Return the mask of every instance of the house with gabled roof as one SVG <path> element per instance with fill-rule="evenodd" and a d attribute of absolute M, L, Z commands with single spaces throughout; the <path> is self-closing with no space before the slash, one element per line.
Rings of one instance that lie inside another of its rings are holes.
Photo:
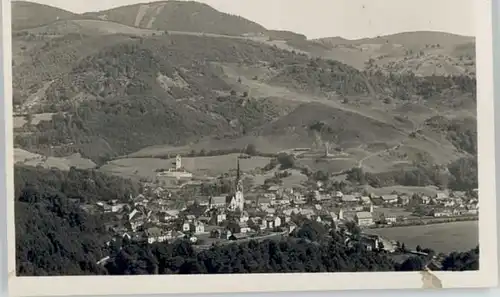
<path fill-rule="evenodd" d="M 388 195 L 382 195 L 381 197 L 384 203 L 392 204 L 396 204 L 398 201 L 398 195 L 396 194 L 390 194 Z"/>
<path fill-rule="evenodd" d="M 218 196 L 214 196 L 209 198 L 209 208 L 224 208 L 226 207 L 226 203 L 227 195 L 222 195 Z"/>
<path fill-rule="evenodd" d="M 357 202 L 358 200 L 358 198 L 356 196 L 352 195 L 343 195 L 341 199 L 342 202 L 347 202 L 345 203 L 353 202 Z"/>
<path fill-rule="evenodd" d="M 435 195 L 436 200 L 444 200 L 449 198 L 449 197 L 448 193 L 444 192 L 440 192 L 436 193 L 436 197 Z"/>
<path fill-rule="evenodd" d="M 145 230 L 145 235 L 149 244 L 151 244 L 155 242 L 163 242 L 167 240 L 167 234 L 157 227 L 152 227 Z"/>
<path fill-rule="evenodd" d="M 357 212 L 355 217 L 356 219 L 357 224 L 360 226 L 370 226 L 374 224 L 372 212 Z"/>

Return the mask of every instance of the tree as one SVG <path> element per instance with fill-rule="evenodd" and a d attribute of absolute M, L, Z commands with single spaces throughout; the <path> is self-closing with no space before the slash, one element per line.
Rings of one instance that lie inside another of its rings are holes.
<path fill-rule="evenodd" d="M 244 189 L 250 189 L 254 186 L 254 182 L 253 178 L 246 176 L 243 180 L 243 185 Z"/>
<path fill-rule="evenodd" d="M 257 154 L 257 150 L 255 145 L 253 144 L 248 144 L 245 150 L 246 154 L 250 155 L 251 156 L 255 156 Z"/>
<path fill-rule="evenodd" d="M 380 250 L 384 250 L 384 246 L 385 247 L 382 241 L 379 241 L 378 244 L 378 249 Z"/>
<path fill-rule="evenodd" d="M 299 229 L 297 233 L 297 237 L 302 238 L 308 239 L 312 241 L 317 241 L 327 234 L 327 230 L 320 224 L 314 221 L 308 220 L 306 220 Z"/>
<path fill-rule="evenodd" d="M 327 181 L 329 177 L 328 173 L 327 173 L 323 171 L 319 170 L 314 173 L 314 179 L 318 181 Z"/>
<path fill-rule="evenodd" d="M 347 222 L 346 222 L 345 226 L 348 232 L 349 232 L 354 236 L 352 237 L 358 238 L 361 234 L 361 230 L 358 225 L 355 222 L 349 221 Z"/>
<path fill-rule="evenodd" d="M 295 165 L 295 160 L 293 156 L 285 153 L 280 153 L 277 157 L 277 159 L 278 163 L 282 166 L 280 166 L 282 170 L 285 169 L 290 169 L 294 167 Z"/>
<path fill-rule="evenodd" d="M 232 232 L 230 233 L 236 234 L 241 232 L 241 229 L 238 223 L 234 221 L 231 221 L 227 223 L 227 229 Z"/>
<path fill-rule="evenodd" d="M 423 259 L 419 257 L 411 257 L 409 258 L 403 262 L 400 268 L 400 271 L 420 271 L 424 269 L 425 265 L 425 263 Z"/>

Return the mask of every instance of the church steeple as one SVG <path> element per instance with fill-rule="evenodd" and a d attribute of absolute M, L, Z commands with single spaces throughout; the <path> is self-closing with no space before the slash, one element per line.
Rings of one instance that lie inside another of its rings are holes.
<path fill-rule="evenodd" d="M 240 162 L 238 157 L 237 162 L 237 168 L 236 179 L 236 183 L 238 183 L 239 182 L 241 177 L 240 172 Z"/>

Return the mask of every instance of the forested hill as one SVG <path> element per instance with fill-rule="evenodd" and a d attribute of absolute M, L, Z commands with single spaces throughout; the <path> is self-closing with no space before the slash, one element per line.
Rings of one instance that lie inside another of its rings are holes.
<path fill-rule="evenodd" d="M 15 166 L 15 181 L 16 257 L 17 275 L 34 275 L 38 276 L 51 275 L 107 274 L 106 270 L 96 264 L 98 260 L 107 255 L 106 242 L 112 239 L 105 226 L 107 220 L 104 216 L 88 214 L 81 205 L 94 204 L 98 201 L 116 199 L 123 201 L 138 193 L 138 186 L 130 181 L 105 175 L 91 170 L 87 171 L 73 169 L 68 172 L 31 167 Z"/>
<path fill-rule="evenodd" d="M 300 108 L 310 112 L 317 102 L 333 113 L 341 114 L 354 124 L 349 126 L 352 131 L 339 144 L 366 143 L 379 139 L 395 140 L 403 132 L 409 134 L 416 128 L 404 127 L 418 124 L 415 120 L 406 120 L 408 112 L 399 109 L 418 100 L 431 111 L 444 109 L 471 110 L 475 107 L 475 78 L 467 76 L 444 77 L 440 76 L 420 77 L 410 74 L 386 75 L 380 72 L 362 72 L 337 61 L 309 58 L 303 55 L 250 41 L 180 35 L 140 38 L 122 35 L 104 36 L 86 36 L 70 34 L 43 42 L 23 54 L 25 61 L 14 66 L 14 104 L 23 113 L 53 113 L 52 119 L 19 128 L 15 140 L 16 147 L 44 155 L 65 156 L 77 152 L 101 165 L 113 157 L 129 154 L 148 146 L 167 144 L 178 146 L 196 142 L 205 137 L 233 139 L 236 144 L 238 137 L 261 134 L 273 125 L 274 119 L 280 119 L 288 126 L 294 118 L 286 115 L 300 104 Z M 296 147 L 307 147 L 315 140 L 310 136 L 304 138 L 288 133 L 286 142 Z M 464 141 L 459 134 L 456 140 L 449 137 L 438 137 L 434 140 L 448 148 L 450 140 L 462 152 Z M 451 134 L 449 127 L 440 124 L 432 127 L 423 123 L 425 129 L 431 128 L 440 134 Z M 302 122 L 311 125 L 313 120 L 332 120 L 326 113 L 322 118 L 304 118 Z M 274 139 L 274 135 L 284 135 L 281 130 L 262 137 L 272 137 L 278 147 L 282 145 Z M 302 124 L 294 124 L 296 134 L 305 134 Z M 469 135 L 475 135 L 475 124 L 462 131 Z M 433 114 L 415 114 L 419 123 Z M 260 75 L 245 75 L 245 69 L 252 69 Z M 364 128 L 370 122 L 373 129 L 380 127 L 380 133 Z M 450 121 L 461 121 L 462 117 L 455 116 Z M 334 138 L 336 130 L 324 138 Z M 373 136 L 355 138 L 356 134 Z M 41 62 L 46 67 L 35 67 Z M 467 149 L 476 145 L 472 142 Z"/>

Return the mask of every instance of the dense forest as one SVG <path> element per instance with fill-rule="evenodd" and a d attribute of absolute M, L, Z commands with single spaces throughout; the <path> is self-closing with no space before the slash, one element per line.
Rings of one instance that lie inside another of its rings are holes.
<path fill-rule="evenodd" d="M 15 182 L 16 246 L 17 272 L 21 275 L 62 275 L 101 274 L 107 272 L 95 263 L 107 253 L 105 242 L 111 238 L 104 226 L 106 221 L 104 217 L 87 213 L 80 207 L 85 203 L 94 203 L 100 200 L 127 199 L 129 195 L 138 193 L 138 186 L 127 180 L 108 176 L 91 170 L 80 170 L 72 169 L 68 172 L 21 166 L 15 166 Z"/>
<path fill-rule="evenodd" d="M 189 241 L 181 239 L 170 243 L 157 243 L 150 245 L 121 239 L 115 240 L 105 227 L 107 217 L 88 213 L 79 207 L 84 203 L 110 199 L 126 199 L 131 194 L 137 193 L 138 187 L 129 180 L 106 176 L 91 170 L 72 170 L 68 172 L 21 166 L 15 166 L 16 193 L 15 210 L 16 214 L 17 274 L 22 275 L 61 275 L 112 274 L 116 275 L 131 274 L 255 273 L 278 272 L 394 271 L 420 270 L 430 258 L 411 257 L 401 263 L 395 262 L 390 255 L 382 251 L 368 251 L 362 244 L 345 245 L 345 231 L 329 231 L 320 223 L 304 220 L 298 230 L 289 236 L 276 240 L 253 241 L 216 246 L 200 252 Z M 479 248 L 465 253 L 452 253 L 443 260 L 443 270 L 472 270 L 478 268 Z M 95 264 L 108 254 L 111 260 L 104 266 Z"/>

